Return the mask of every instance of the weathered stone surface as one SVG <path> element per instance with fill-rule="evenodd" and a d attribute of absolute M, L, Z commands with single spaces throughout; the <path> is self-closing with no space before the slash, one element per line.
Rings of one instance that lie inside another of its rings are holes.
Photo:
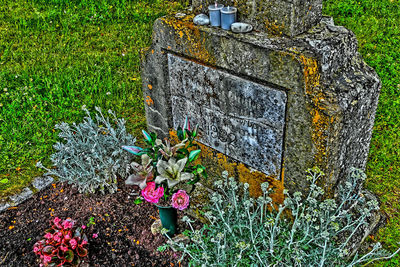
<path fill-rule="evenodd" d="M 282 157 L 283 133 L 286 103 L 286 93 L 266 86 L 249 81 L 222 71 L 216 70 L 176 56 L 168 54 L 168 62 L 173 120 L 175 128 L 183 124 L 186 116 L 190 118 L 193 124 L 199 125 L 202 133 L 198 140 L 202 143 L 211 147 L 237 160 L 242 161 L 268 175 L 279 176 Z"/>
<path fill-rule="evenodd" d="M 28 188 L 24 188 L 21 193 L 11 196 L 10 199 L 16 207 L 17 204 L 18 205 L 29 198 L 33 195 L 33 192 Z"/>
<path fill-rule="evenodd" d="M 353 256 L 357 251 L 364 248 L 361 247 L 369 236 L 374 235 L 378 232 L 378 230 L 386 224 L 388 218 L 383 211 L 377 210 L 372 212 L 372 214 L 364 225 L 360 227 L 352 239 L 351 243 L 349 250 Z M 371 201 L 375 201 L 379 204 L 379 199 L 375 195 L 370 192 L 366 190 L 361 190 L 363 195 L 365 196 L 366 202 Z M 362 212 L 359 207 L 354 207 L 357 209 L 356 214 Z M 367 247 L 364 251 L 368 251 Z"/>
<path fill-rule="evenodd" d="M 175 14 L 175 17 L 178 18 L 182 18 L 186 16 L 186 14 L 184 13 L 179 13 L 179 12 Z"/>
<path fill-rule="evenodd" d="M 35 188 L 40 191 L 41 190 L 45 188 L 53 182 L 55 180 L 50 176 L 41 176 L 43 177 L 39 177 L 35 178 L 35 179 L 32 184 L 34 187 Z"/>
<path fill-rule="evenodd" d="M 210 24 L 210 21 L 208 16 L 204 14 L 200 14 L 196 16 L 195 16 L 193 20 L 194 24 L 199 25 L 206 25 Z"/>
<path fill-rule="evenodd" d="M 319 23 L 322 17 L 322 0 L 255 0 L 251 1 L 245 0 L 222 0 L 217 2 L 223 4 L 226 6 L 234 6 L 238 8 L 238 21 L 242 21 L 254 25 L 256 30 L 267 32 L 274 34 L 284 34 L 290 36 L 295 36 L 308 30 Z M 193 9 L 195 13 L 206 13 L 208 5 L 216 3 L 214 0 L 192 0 Z"/>
<path fill-rule="evenodd" d="M 232 24 L 231 27 L 232 32 L 237 33 L 247 33 L 252 31 L 253 29 L 252 25 L 245 23 L 237 22 Z"/>
<path fill-rule="evenodd" d="M 263 135 L 266 129 L 277 132 L 283 126 L 283 138 L 275 138 L 279 141 L 283 139 L 283 151 L 281 163 L 277 167 L 278 176 L 272 177 L 266 175 L 270 167 L 261 170 L 253 162 L 256 156 L 252 154 L 244 157 L 236 164 L 223 166 L 243 181 L 256 184 L 270 179 L 278 181 L 284 177 L 284 186 L 292 191 L 305 189 L 307 184 L 304 174 L 305 169 L 317 165 L 326 173 L 325 188 L 329 191 L 345 177 L 350 167 L 364 169 L 366 162 L 380 87 L 380 82 L 375 72 L 365 64 L 357 51 L 357 42 L 353 33 L 342 27 L 335 26 L 329 18 L 323 19 L 321 23 L 308 32 L 293 38 L 270 36 L 264 33 L 252 32 L 245 35 L 240 35 L 210 27 L 197 27 L 192 23 L 193 15 L 180 19 L 173 17 L 164 17 L 155 22 L 152 46 L 145 55 L 142 76 L 148 126 L 149 130 L 156 131 L 161 135 L 168 136 L 171 128 L 180 120 L 178 116 L 190 111 L 194 115 L 210 118 L 220 118 L 218 134 L 227 131 L 225 138 L 229 138 L 228 129 L 242 129 L 231 126 L 233 120 L 245 116 L 247 121 L 255 121 L 263 126 Z M 278 101 L 276 105 L 270 105 L 263 97 L 255 104 L 249 104 L 244 100 L 254 101 L 251 96 L 242 98 L 239 102 L 227 105 L 229 97 L 214 93 L 229 92 L 234 95 L 242 89 L 247 90 L 246 84 L 256 84 L 262 92 L 261 96 L 268 96 L 269 92 L 282 91 L 286 98 L 283 124 L 278 120 L 260 122 L 258 102 L 277 109 L 283 102 Z M 228 88 L 200 86 L 198 84 L 203 78 L 203 83 L 218 84 L 210 78 L 214 77 L 231 78 L 240 86 L 233 85 Z M 217 165 L 226 155 L 217 152 L 227 150 L 209 141 Z M 174 68 L 183 65 L 193 71 L 182 72 L 187 76 L 177 77 L 178 74 Z M 180 59 L 180 63 L 169 68 L 169 58 Z M 200 107 L 211 110 L 211 114 L 195 111 Z M 213 88 L 209 95 L 204 94 L 208 88 Z M 270 162 L 280 162 L 276 158 Z M 180 91 L 189 95 L 180 95 Z M 177 83 L 182 87 L 174 87 Z"/>
<path fill-rule="evenodd" d="M 0 205 L 0 212 L 1 212 L 9 208 L 10 207 L 12 206 L 8 203 L 6 202 L 1 202 Z"/>
<path fill-rule="evenodd" d="M 151 226 L 151 231 L 153 235 L 159 234 L 161 231 L 163 227 L 162 226 L 161 220 L 160 219 L 156 219 L 158 220 L 155 220 Z"/>

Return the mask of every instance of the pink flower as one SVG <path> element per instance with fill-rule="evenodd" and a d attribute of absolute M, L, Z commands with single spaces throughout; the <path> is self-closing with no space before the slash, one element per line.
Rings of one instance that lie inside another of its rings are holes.
<path fill-rule="evenodd" d="M 75 239 L 71 239 L 69 242 L 73 250 L 74 249 L 75 249 L 77 245 L 77 241 Z"/>
<path fill-rule="evenodd" d="M 38 253 L 40 250 L 41 249 L 37 246 L 35 246 L 34 249 L 34 253 Z"/>
<path fill-rule="evenodd" d="M 61 239 L 60 235 L 54 235 L 53 237 L 54 241 L 59 242 L 61 241 Z"/>
<path fill-rule="evenodd" d="M 158 203 L 159 199 L 164 195 L 164 188 L 162 187 L 157 187 L 159 188 L 155 189 L 155 182 L 148 182 L 146 187 L 143 189 L 141 193 L 145 200 L 152 203 Z"/>
<path fill-rule="evenodd" d="M 81 245 L 85 245 L 89 243 L 85 240 L 82 240 Z"/>
<path fill-rule="evenodd" d="M 62 220 L 58 217 L 55 217 L 53 221 L 56 226 L 59 226 L 59 224 L 61 221 Z"/>
<path fill-rule="evenodd" d="M 46 266 L 46 263 L 51 261 L 52 257 L 47 255 L 44 255 L 44 257 L 43 261 Z"/>
<path fill-rule="evenodd" d="M 64 252 L 68 251 L 68 247 L 64 246 L 60 246 L 60 249 Z"/>
<path fill-rule="evenodd" d="M 94 238 L 98 238 L 98 234 L 96 233 L 95 233 L 91 236 Z"/>
<path fill-rule="evenodd" d="M 43 236 L 47 239 L 52 239 L 53 237 L 54 236 L 50 233 L 47 233 Z"/>
<path fill-rule="evenodd" d="M 174 194 L 172 196 L 172 206 L 177 209 L 182 210 L 186 209 L 188 207 L 189 203 L 189 195 L 183 190 L 179 190 Z"/>
<path fill-rule="evenodd" d="M 67 234 L 64 236 L 65 240 L 70 240 L 71 238 L 72 237 L 68 234 Z"/>
<path fill-rule="evenodd" d="M 82 229 L 86 229 L 86 226 L 84 225 L 81 226 Z"/>
<path fill-rule="evenodd" d="M 68 219 L 66 219 L 62 224 L 62 226 L 66 229 L 71 229 L 73 227 L 74 223 L 72 220 Z"/>

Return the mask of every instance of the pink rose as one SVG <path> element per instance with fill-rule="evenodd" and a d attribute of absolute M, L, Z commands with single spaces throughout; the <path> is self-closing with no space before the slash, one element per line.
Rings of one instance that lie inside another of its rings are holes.
<path fill-rule="evenodd" d="M 82 229 L 86 229 L 86 226 L 84 225 L 81 226 Z"/>
<path fill-rule="evenodd" d="M 75 249 L 77 245 L 77 241 L 75 239 L 71 239 L 69 242 L 73 250 L 74 249 Z"/>
<path fill-rule="evenodd" d="M 68 234 L 67 233 L 64 237 L 66 241 L 67 240 L 71 239 L 71 236 Z"/>
<path fill-rule="evenodd" d="M 183 190 L 178 190 L 172 197 L 172 206 L 177 209 L 182 210 L 186 209 L 188 207 L 189 203 L 189 195 Z"/>
<path fill-rule="evenodd" d="M 95 233 L 91 236 L 94 238 L 98 238 L 98 234 L 96 233 Z"/>
<path fill-rule="evenodd" d="M 146 187 L 141 191 L 142 196 L 144 197 L 146 201 L 153 203 L 158 203 L 159 199 L 164 195 L 164 188 L 162 187 L 161 186 L 156 189 L 155 188 L 155 182 L 148 182 Z"/>
<path fill-rule="evenodd" d="M 85 245 L 89 243 L 85 240 L 82 240 L 81 245 Z"/>
<path fill-rule="evenodd" d="M 64 246 L 60 246 L 60 249 L 64 252 L 68 251 L 68 247 Z"/>

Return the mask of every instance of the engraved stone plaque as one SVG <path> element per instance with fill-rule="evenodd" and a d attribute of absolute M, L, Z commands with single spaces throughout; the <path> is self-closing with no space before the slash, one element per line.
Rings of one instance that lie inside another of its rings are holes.
<path fill-rule="evenodd" d="M 279 177 L 282 161 L 282 152 L 287 98 L 286 92 L 268 87 L 231 74 L 227 72 L 202 65 L 184 58 L 169 54 L 168 59 L 169 80 L 174 128 L 182 124 L 187 115 L 194 124 L 199 124 L 201 134 L 198 140 L 202 143 L 226 155 L 268 175 Z"/>

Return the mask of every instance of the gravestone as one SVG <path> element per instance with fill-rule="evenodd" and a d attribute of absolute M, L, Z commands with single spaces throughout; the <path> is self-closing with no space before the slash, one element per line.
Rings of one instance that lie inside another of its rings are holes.
<path fill-rule="evenodd" d="M 214 27 L 193 25 L 192 18 L 198 13 L 160 18 L 154 23 L 153 44 L 144 54 L 142 70 L 143 90 L 148 128 L 163 137 L 169 136 L 172 129 L 183 124 L 185 116 L 200 127 L 199 143 L 203 150 L 202 160 L 214 177 L 226 169 L 241 180 L 249 183 L 251 195 L 260 195 L 260 183 L 267 181 L 275 188 L 275 201 L 283 201 L 283 187 L 291 191 L 306 190 L 308 184 L 305 177 L 305 170 L 316 165 L 325 172 L 326 176 L 322 184 L 329 193 L 333 193 L 335 186 L 344 179 L 350 167 L 365 168 L 381 83 L 377 75 L 362 59 L 357 50 L 357 41 L 353 33 L 343 27 L 335 26 L 332 19 L 321 15 L 322 0 L 263 0 L 243 1 L 237 0 L 239 17 L 253 25 L 258 30 L 245 34 L 237 34 Z M 277 32 L 265 27 L 265 21 L 275 20 L 281 30 Z M 200 1 L 193 0 L 194 10 L 201 10 Z M 211 187 L 213 181 L 208 181 L 203 185 Z"/>

